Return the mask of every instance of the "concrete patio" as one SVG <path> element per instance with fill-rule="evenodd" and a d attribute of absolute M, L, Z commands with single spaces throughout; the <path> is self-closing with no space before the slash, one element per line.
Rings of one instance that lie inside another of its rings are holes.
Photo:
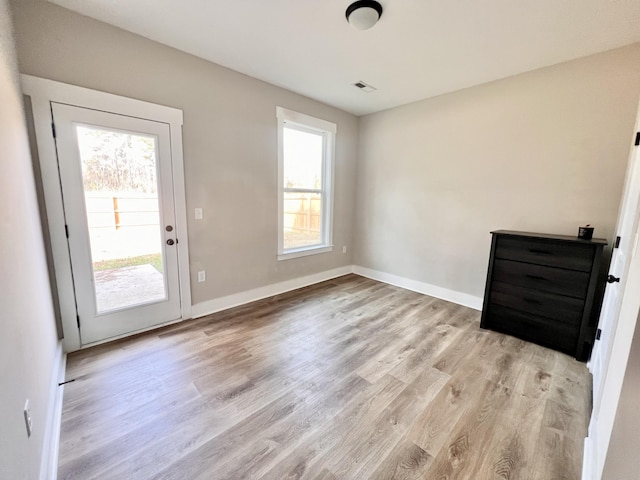
<path fill-rule="evenodd" d="M 130 306 L 162 300 L 165 298 L 165 288 L 163 275 L 150 264 L 140 265 L 99 271 L 95 272 L 95 282 L 97 309 L 98 313 Z"/>

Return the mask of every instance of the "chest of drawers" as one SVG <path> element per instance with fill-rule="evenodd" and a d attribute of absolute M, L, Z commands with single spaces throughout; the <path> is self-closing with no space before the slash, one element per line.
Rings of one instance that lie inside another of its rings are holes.
<path fill-rule="evenodd" d="M 500 230 L 492 233 L 492 244 L 480 327 L 502 332 L 570 354 L 583 361 L 589 357 L 597 326 L 597 315 L 593 312 L 600 269 L 606 239 L 581 240 L 575 237 Z"/>

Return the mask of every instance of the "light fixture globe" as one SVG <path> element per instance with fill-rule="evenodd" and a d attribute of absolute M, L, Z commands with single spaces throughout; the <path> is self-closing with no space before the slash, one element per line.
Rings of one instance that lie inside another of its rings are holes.
<path fill-rule="evenodd" d="M 346 18 L 349 24 L 359 30 L 367 30 L 374 26 L 380 18 L 383 10 L 381 4 L 374 0 L 360 0 L 350 4 L 346 11 Z"/>

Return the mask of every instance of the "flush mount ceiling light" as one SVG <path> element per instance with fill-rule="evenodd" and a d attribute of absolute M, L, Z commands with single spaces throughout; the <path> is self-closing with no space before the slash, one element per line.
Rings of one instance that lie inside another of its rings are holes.
<path fill-rule="evenodd" d="M 367 30 L 374 26 L 380 18 L 383 10 L 381 4 L 374 0 L 360 0 L 350 4 L 346 11 L 346 18 L 349 24 L 359 30 Z"/>

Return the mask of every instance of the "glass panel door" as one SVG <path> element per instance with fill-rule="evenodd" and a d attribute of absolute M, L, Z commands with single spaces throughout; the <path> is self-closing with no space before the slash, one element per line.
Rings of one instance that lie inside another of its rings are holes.
<path fill-rule="evenodd" d="M 82 345 L 129 333 L 180 318 L 180 304 L 174 207 L 169 124 L 77 107 L 53 103 L 52 111 L 56 129 L 56 140 L 65 214 L 69 232 L 69 247 Z"/>
<path fill-rule="evenodd" d="M 83 185 L 95 289 L 97 314 L 113 310 L 166 299 L 166 291 L 162 253 L 162 240 L 157 179 L 157 138 L 153 136 L 122 132 L 86 125 L 75 125 L 83 179 Z"/>

